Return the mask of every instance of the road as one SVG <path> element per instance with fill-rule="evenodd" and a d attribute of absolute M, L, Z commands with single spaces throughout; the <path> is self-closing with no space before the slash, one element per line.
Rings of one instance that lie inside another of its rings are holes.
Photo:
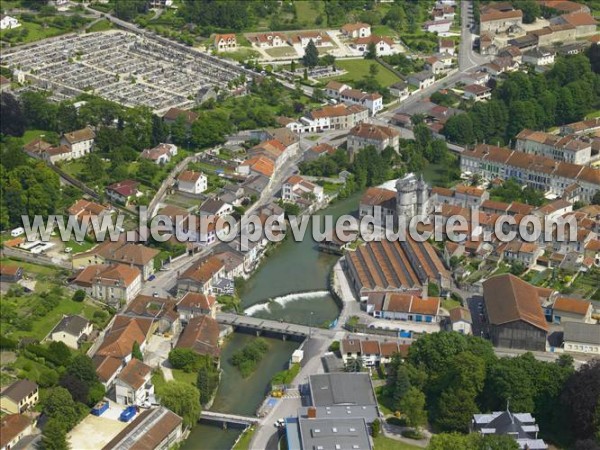
<path fill-rule="evenodd" d="M 481 65 L 489 61 L 491 58 L 479 54 L 473 50 L 473 46 L 474 36 L 470 29 L 473 19 L 472 8 L 473 6 L 471 1 L 461 0 L 461 37 L 458 60 L 459 64 L 459 71 L 463 73 L 474 67 Z"/>

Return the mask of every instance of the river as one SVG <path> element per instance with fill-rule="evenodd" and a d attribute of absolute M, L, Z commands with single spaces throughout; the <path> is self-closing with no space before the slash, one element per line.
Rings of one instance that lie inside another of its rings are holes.
<path fill-rule="evenodd" d="M 339 308 L 327 290 L 331 270 L 339 257 L 319 252 L 311 234 L 307 232 L 302 241 L 296 242 L 290 237 L 282 242 L 246 283 L 241 294 L 242 304 L 248 314 L 256 316 L 315 326 L 327 325 L 339 315 Z M 223 370 L 222 378 L 212 410 L 247 415 L 252 415 L 263 400 L 270 380 L 275 373 L 284 369 L 297 343 L 267 338 L 270 348 L 254 373 L 245 380 L 229 362 L 232 353 L 256 337 L 235 332 L 228 340 L 222 351 L 221 366 Z M 191 432 L 190 436 L 183 445 L 182 450 L 229 450 L 240 433 L 239 429 L 223 430 L 220 425 L 198 424 Z M 355 213 L 362 193 L 356 193 L 350 197 L 336 202 L 313 216 L 313 220 L 318 220 L 325 215 L 332 215 L 335 219 L 341 215 Z M 442 168 L 430 165 L 423 173 L 425 179 L 430 182 L 436 180 Z"/>

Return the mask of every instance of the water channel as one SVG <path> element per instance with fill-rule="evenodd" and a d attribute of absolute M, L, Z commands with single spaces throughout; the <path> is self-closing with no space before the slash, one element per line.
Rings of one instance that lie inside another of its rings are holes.
<path fill-rule="evenodd" d="M 295 242 L 291 237 L 282 242 L 247 282 L 241 294 L 243 306 L 247 314 L 255 316 L 315 326 L 327 325 L 339 315 L 339 308 L 327 290 L 330 271 L 339 257 L 319 252 L 311 234 L 307 232 L 301 242 Z M 256 337 L 247 334 L 235 333 L 229 338 L 222 351 L 221 365 L 223 372 L 220 386 L 212 410 L 251 416 L 263 400 L 270 380 L 275 373 L 284 369 L 298 343 L 266 338 L 271 347 L 256 371 L 244 380 L 235 367 L 231 366 L 229 359 L 234 352 Z M 209 425 L 201 423 L 194 428 L 181 450 L 229 450 L 242 430 L 236 429 L 223 430 L 220 425 Z M 314 216 L 312 220 L 322 220 L 323 215 L 332 215 L 336 220 L 340 215 L 356 213 L 361 193 L 357 193 L 346 199 L 338 201 Z M 435 181 L 441 168 L 430 165 L 423 173 L 425 179 L 430 182 Z"/>

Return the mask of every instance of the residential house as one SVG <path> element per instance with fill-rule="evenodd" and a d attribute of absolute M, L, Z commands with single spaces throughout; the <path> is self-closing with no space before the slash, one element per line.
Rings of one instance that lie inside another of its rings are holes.
<path fill-rule="evenodd" d="M 74 269 L 85 268 L 91 264 L 103 264 L 107 263 L 120 264 L 137 268 L 141 274 L 142 280 L 146 280 L 155 273 L 155 259 L 161 251 L 145 246 L 141 244 L 127 243 L 124 240 L 112 241 L 107 240 L 86 252 L 73 255 L 72 261 Z"/>
<path fill-rule="evenodd" d="M 400 133 L 396 130 L 390 127 L 365 123 L 361 123 L 350 130 L 347 139 L 347 149 L 352 160 L 354 156 L 361 149 L 368 146 L 374 146 L 378 152 L 382 152 L 385 148 L 390 147 L 394 149 L 394 151 L 399 152 L 399 141 Z"/>
<path fill-rule="evenodd" d="M 95 202 L 84 199 L 79 199 L 67 210 L 68 214 L 75 217 L 79 223 L 85 220 L 97 220 L 100 225 L 102 220 L 105 215 L 110 214 L 110 209 Z"/>
<path fill-rule="evenodd" d="M 324 196 L 322 187 L 312 183 L 297 175 L 292 175 L 282 184 L 282 199 L 285 201 L 294 203 L 302 200 L 303 199 L 307 200 L 307 196 L 313 196 L 315 202 L 319 202 L 323 201 Z M 310 204 L 313 202 L 308 199 L 308 203 Z"/>
<path fill-rule="evenodd" d="M 91 334 L 93 330 L 93 324 L 86 319 L 78 315 L 65 315 L 49 334 L 48 339 L 55 342 L 61 342 L 73 349 L 78 349 L 81 343 L 87 339 Z"/>
<path fill-rule="evenodd" d="M 302 126 L 296 130 L 301 133 L 306 132 L 316 132 L 330 130 L 340 130 L 350 128 L 367 119 L 369 115 L 369 109 L 360 105 L 354 105 L 339 104 L 335 105 L 328 105 L 309 112 L 308 115 L 302 118 Z"/>
<path fill-rule="evenodd" d="M 572 134 L 564 136 L 560 136 L 542 131 L 535 131 L 528 129 L 523 129 L 516 137 L 516 142 L 515 149 L 522 152 L 543 156 L 558 161 L 565 161 L 571 163 L 584 165 L 589 164 L 592 160 L 592 142 L 585 137 L 579 136 Z"/>
<path fill-rule="evenodd" d="M 183 419 L 165 407 L 160 406 L 156 408 L 146 409 L 142 411 L 120 432 L 106 445 L 101 450 L 119 450 L 129 448 L 137 448 L 151 450 L 167 450 L 176 447 L 183 437 Z"/>
<path fill-rule="evenodd" d="M 449 33 L 453 22 L 452 20 L 436 20 L 432 21 L 428 21 L 423 24 L 424 31 L 431 33 L 436 33 L 440 34 Z"/>
<path fill-rule="evenodd" d="M 510 436 L 516 441 L 520 450 L 544 450 L 549 448 L 542 439 L 538 439 L 539 428 L 533 416 L 529 413 L 512 413 L 507 407 L 506 411 L 499 411 L 483 414 L 475 414 L 471 422 L 470 431 L 486 435 L 491 435 Z"/>
<path fill-rule="evenodd" d="M 258 155 L 252 157 L 248 159 L 242 163 L 236 168 L 236 172 L 242 175 L 248 176 L 252 175 L 256 176 L 257 175 L 265 176 L 270 178 L 273 174 L 275 170 L 275 164 L 273 160 L 264 156 Z"/>
<path fill-rule="evenodd" d="M 360 91 L 356 89 L 345 89 L 340 92 L 339 100 L 348 105 L 357 105 L 366 107 L 369 111 L 371 116 L 373 116 L 383 109 L 383 97 L 377 93 L 368 93 Z"/>
<path fill-rule="evenodd" d="M 366 54 L 369 50 L 370 46 L 374 45 L 375 51 L 377 56 L 384 56 L 394 54 L 394 42 L 390 37 L 370 35 L 369 36 L 356 38 L 350 43 L 350 47 L 359 52 Z"/>
<path fill-rule="evenodd" d="M 208 355 L 218 360 L 220 354 L 219 341 L 220 332 L 218 322 L 212 317 L 208 315 L 201 315 L 190 318 L 190 319 L 180 335 L 175 348 L 189 348 L 201 355 Z"/>
<path fill-rule="evenodd" d="M 2 14 L 1 16 L 0 14 L 0 30 L 11 29 L 17 28 L 17 27 L 21 26 L 20 22 L 15 18 L 7 15 Z"/>
<path fill-rule="evenodd" d="M 482 101 L 487 100 L 491 98 L 491 89 L 488 87 L 475 84 L 472 84 L 464 87 L 464 91 L 463 98 L 469 100 L 478 101 Z"/>
<path fill-rule="evenodd" d="M 455 43 L 452 39 L 440 39 L 438 45 L 438 49 L 440 53 L 445 53 L 454 56 L 456 52 L 456 48 Z"/>
<path fill-rule="evenodd" d="M 366 23 L 350 23 L 342 26 L 341 29 L 342 34 L 349 38 L 360 38 L 369 37 L 371 34 L 371 26 Z"/>
<path fill-rule="evenodd" d="M 199 212 L 201 217 L 219 217 L 228 215 L 233 212 L 233 208 L 231 204 L 226 203 L 218 198 L 212 198 L 205 201 L 200 207 Z"/>
<path fill-rule="evenodd" d="M 455 11 L 454 7 L 449 5 L 437 4 L 434 8 L 432 14 L 434 21 L 438 21 L 447 20 L 453 21 L 455 16 Z"/>
<path fill-rule="evenodd" d="M 516 240 L 514 240 L 507 243 L 504 248 L 503 255 L 504 260 L 511 264 L 513 264 L 517 262 L 522 264 L 525 268 L 530 268 L 536 264 L 538 259 L 544 252 L 543 248 L 540 247 L 534 243 L 528 242 L 523 242 Z"/>
<path fill-rule="evenodd" d="M 567 24 L 576 28 L 576 38 L 580 38 L 597 34 L 597 22 L 589 12 L 572 12 L 574 13 L 565 14 L 558 17 L 553 20 L 553 23 L 558 24 Z"/>
<path fill-rule="evenodd" d="M 146 317 L 134 317 L 118 314 L 113 320 L 112 324 L 109 329 L 105 332 L 100 345 L 92 358 L 100 381 L 104 384 L 106 388 L 111 387 L 117 376 L 126 365 L 132 358 L 132 353 L 135 342 L 139 345 L 141 352 L 145 349 L 146 344 L 155 327 L 154 323 L 154 319 Z"/>
<path fill-rule="evenodd" d="M 408 84 L 405 82 L 397 82 L 389 87 L 390 93 L 392 96 L 397 97 L 401 100 L 407 99 L 410 94 L 409 87 L 408 89 Z"/>
<path fill-rule="evenodd" d="M 233 280 L 236 278 L 245 276 L 245 266 L 244 268 L 245 258 L 243 253 L 232 248 L 228 245 L 219 245 L 215 250 L 215 256 L 220 259 L 224 266 L 224 276 L 226 279 Z"/>
<path fill-rule="evenodd" d="M 430 56 L 425 59 L 425 69 L 431 72 L 435 75 L 442 73 L 446 68 L 445 64 L 439 59 L 435 56 Z"/>
<path fill-rule="evenodd" d="M 202 293 L 208 295 L 213 293 L 214 287 L 223 276 L 224 272 L 224 264 L 217 258 L 212 256 L 207 259 L 196 262 L 189 268 L 181 274 L 177 281 L 177 286 L 178 290 Z"/>
<path fill-rule="evenodd" d="M 61 146 L 66 146 L 71 154 L 71 159 L 76 159 L 88 154 L 93 150 L 95 135 L 94 131 L 91 128 L 87 127 L 82 129 L 63 134 L 60 141 Z"/>
<path fill-rule="evenodd" d="M 25 437 L 34 433 L 34 425 L 30 417 L 20 414 L 10 414 L 3 416 L 0 420 L 0 450 L 10 450 L 14 448 L 18 448 L 19 442 Z"/>
<path fill-rule="evenodd" d="M 39 400 L 39 390 L 37 384 L 27 379 L 21 379 L 14 382 L 4 389 L 0 394 L 0 408 L 1 410 L 10 414 L 21 414 L 29 410 L 32 410 L 37 404 Z"/>
<path fill-rule="evenodd" d="M 124 315 L 130 317 L 149 318 L 153 320 L 156 327 L 156 331 L 160 333 L 177 333 L 180 328 L 180 322 L 176 307 L 176 302 L 174 299 L 140 294 L 133 299 L 122 313 Z"/>
<path fill-rule="evenodd" d="M 151 149 L 147 149 L 143 150 L 140 156 L 141 158 L 150 160 L 156 164 L 161 165 L 167 164 L 173 156 L 178 155 L 177 146 L 170 144 L 162 143 Z"/>
<path fill-rule="evenodd" d="M 422 298 L 418 296 L 404 293 L 391 292 L 384 295 L 382 303 L 373 305 L 372 313 L 374 317 L 392 320 L 401 320 L 419 322 L 431 323 L 439 321 L 440 298 Z"/>
<path fill-rule="evenodd" d="M 600 355 L 600 324 L 595 324 L 572 322 L 566 322 L 564 328 L 563 341 L 564 339 L 563 347 L 566 352 L 584 353 L 594 355 Z"/>
<path fill-rule="evenodd" d="M 199 118 L 198 114 L 194 112 L 189 110 L 185 110 L 178 108 L 170 108 L 163 116 L 163 120 L 165 123 L 170 125 L 174 123 L 181 117 L 181 119 L 188 128 Z"/>
<path fill-rule="evenodd" d="M 112 184 L 106 187 L 106 193 L 110 201 L 116 202 L 128 206 L 131 201 L 136 198 L 143 194 L 138 190 L 139 182 L 132 180 L 124 180 L 119 182 Z"/>
<path fill-rule="evenodd" d="M 219 221 L 217 216 L 209 216 L 201 217 L 198 223 L 196 238 L 197 243 L 202 246 L 207 246 L 221 240 L 229 234 L 230 230 L 230 224 L 226 221 Z"/>
<path fill-rule="evenodd" d="M 254 45 L 260 48 L 270 48 L 287 46 L 287 39 L 285 35 L 281 33 L 270 32 L 268 33 L 260 33 L 253 36 L 249 39 Z"/>
<path fill-rule="evenodd" d="M 200 315 L 208 315 L 213 318 L 215 318 L 217 305 L 215 296 L 195 292 L 186 292 L 184 296 L 177 302 L 177 312 L 179 315 L 181 321 L 187 323 L 193 318 Z"/>
<path fill-rule="evenodd" d="M 514 178 L 523 185 L 544 191 L 548 196 L 561 197 L 567 188 L 576 183 L 578 187 L 577 192 L 572 198 L 573 202 L 578 199 L 589 203 L 593 196 L 600 188 L 600 171 L 590 167 L 564 162 L 559 162 L 540 155 L 533 155 L 480 143 L 473 149 L 462 152 L 460 156 L 461 172 L 480 175 L 484 180 L 503 179 Z"/>
<path fill-rule="evenodd" d="M 449 330 L 461 333 L 462 334 L 472 334 L 472 319 L 471 314 L 468 308 L 462 307 L 457 307 L 450 310 L 449 323 Z"/>
<path fill-rule="evenodd" d="M 23 275 L 23 268 L 20 266 L 8 266 L 0 263 L 0 282 L 15 283 L 21 279 Z"/>
<path fill-rule="evenodd" d="M 249 157 L 253 157 L 262 156 L 271 159 L 275 165 L 275 169 L 279 168 L 281 165 L 287 158 L 289 154 L 286 150 L 286 146 L 282 143 L 275 139 L 269 139 L 271 140 L 264 141 L 248 150 Z"/>
<path fill-rule="evenodd" d="M 317 47 L 328 47 L 333 45 L 332 41 L 327 32 L 321 31 L 304 31 L 291 34 L 288 39 L 288 43 L 291 45 L 299 46 L 304 50 L 311 40 Z"/>
<path fill-rule="evenodd" d="M 432 72 L 428 71 L 420 71 L 422 72 L 415 73 L 408 76 L 408 83 L 418 88 L 418 90 L 422 90 L 432 85 L 435 81 L 435 76 Z"/>
<path fill-rule="evenodd" d="M 325 87 L 325 93 L 327 97 L 334 99 L 339 100 L 342 91 L 349 89 L 351 89 L 351 86 L 344 84 L 334 80 L 329 81 Z"/>
<path fill-rule="evenodd" d="M 522 28 L 523 22 L 523 14 L 521 10 L 515 10 L 501 11 L 491 7 L 480 13 L 480 32 L 487 32 L 495 34 L 504 33 Z"/>
<path fill-rule="evenodd" d="M 309 148 L 304 157 L 304 159 L 308 161 L 316 159 L 323 156 L 327 154 L 332 155 L 336 152 L 336 148 L 329 144 L 325 143 L 319 143 Z"/>
<path fill-rule="evenodd" d="M 93 264 L 80 271 L 72 283 L 75 286 L 82 289 L 89 295 L 97 299 L 101 300 L 114 307 L 118 307 L 122 304 L 131 301 L 138 294 L 141 289 L 142 278 L 139 269 L 122 264 Z"/>
<path fill-rule="evenodd" d="M 132 358 L 117 376 L 114 383 L 115 389 L 116 404 L 141 406 L 154 397 L 154 387 L 151 381 L 152 372 L 152 368 L 136 358 Z"/>
<path fill-rule="evenodd" d="M 235 34 L 216 34 L 214 38 L 213 45 L 217 51 L 229 51 L 237 49 L 237 42 Z"/>
<path fill-rule="evenodd" d="M 550 9 L 556 10 L 559 13 L 565 13 L 584 12 L 589 13 L 590 9 L 587 5 L 573 1 L 567 0 L 540 0 L 540 5 Z"/>
<path fill-rule="evenodd" d="M 553 64 L 555 59 L 555 52 L 550 49 L 538 47 L 527 51 L 523 54 L 522 59 L 523 63 L 531 64 L 535 66 L 544 66 Z"/>
<path fill-rule="evenodd" d="M 595 319 L 592 319 L 593 307 L 591 301 L 566 297 L 558 297 L 554 302 L 552 309 L 552 322 L 558 324 L 563 324 L 568 322 L 589 323 L 595 323 Z"/>
<path fill-rule="evenodd" d="M 483 293 L 486 313 L 489 326 L 490 337 L 494 346 L 530 350 L 545 351 L 548 328 L 539 300 L 539 289 L 511 274 L 505 274 L 490 278 L 483 282 Z"/>
<path fill-rule="evenodd" d="M 178 190 L 187 193 L 195 195 L 199 194 L 207 190 L 208 184 L 207 177 L 202 172 L 198 172 L 187 170 L 183 170 L 180 174 L 177 179 L 177 184 Z"/>

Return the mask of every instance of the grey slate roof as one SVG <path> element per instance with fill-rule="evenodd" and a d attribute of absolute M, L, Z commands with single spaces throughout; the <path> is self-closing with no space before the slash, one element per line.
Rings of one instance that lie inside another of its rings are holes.
<path fill-rule="evenodd" d="M 363 406 L 376 405 L 376 400 L 373 391 L 369 375 L 366 373 L 332 373 L 328 374 L 311 375 L 309 380 L 313 406 Z"/>
<path fill-rule="evenodd" d="M 78 337 L 84 329 L 88 326 L 89 322 L 84 318 L 78 315 L 73 315 L 69 316 L 64 316 L 58 324 L 54 328 L 51 333 L 61 332 L 65 332 L 76 337 Z"/>
<path fill-rule="evenodd" d="M 372 449 L 366 424 L 364 419 L 307 419 L 299 418 L 300 437 L 303 449 L 345 449 L 368 450 Z"/>
<path fill-rule="evenodd" d="M 600 325 L 596 324 L 591 324 L 572 322 L 566 322 L 564 325 L 564 341 L 569 341 L 590 344 L 600 345 Z"/>

